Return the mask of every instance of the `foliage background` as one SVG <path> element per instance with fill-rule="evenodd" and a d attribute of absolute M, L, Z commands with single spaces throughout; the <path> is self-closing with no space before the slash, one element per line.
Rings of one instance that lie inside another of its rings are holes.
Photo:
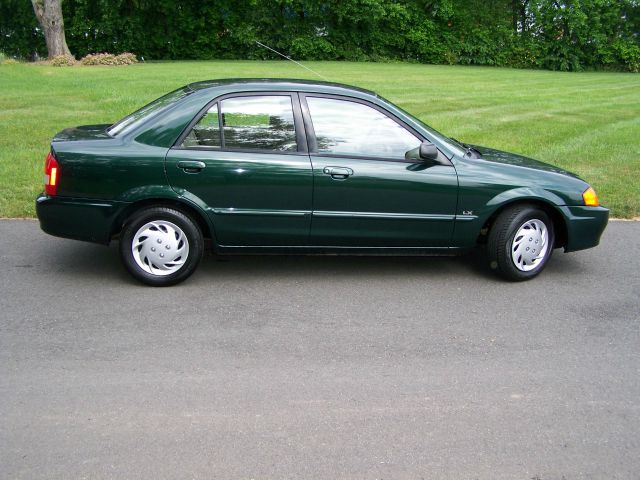
<path fill-rule="evenodd" d="M 278 0 L 63 0 L 67 44 L 77 57 L 99 52 L 121 53 L 129 50 L 146 59 L 272 59 L 276 55 L 255 45 L 256 39 L 298 59 L 313 60 L 389 61 L 396 60 L 435 64 L 470 64 L 575 71 L 586 69 L 638 71 L 640 67 L 640 0 Z M 25 0 L 0 0 L 0 52 L 23 58 L 46 55 L 45 44 L 29 2 Z"/>

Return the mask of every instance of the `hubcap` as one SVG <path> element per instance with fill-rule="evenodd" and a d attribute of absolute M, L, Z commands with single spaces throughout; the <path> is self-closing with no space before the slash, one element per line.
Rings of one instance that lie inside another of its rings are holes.
<path fill-rule="evenodd" d="M 544 258 L 548 249 L 548 241 L 549 235 L 545 223 L 537 219 L 532 219 L 525 222 L 517 231 L 513 240 L 511 249 L 514 265 L 520 270 L 526 272 L 533 270 L 537 267 Z"/>
<path fill-rule="evenodd" d="M 184 264 L 188 257 L 189 251 L 189 244 L 185 234 L 177 225 L 167 221 L 160 220 L 147 223 L 140 228 L 133 237 L 131 248 L 134 260 L 145 271 L 154 275 L 163 276 L 171 274 L 179 270 Z"/>

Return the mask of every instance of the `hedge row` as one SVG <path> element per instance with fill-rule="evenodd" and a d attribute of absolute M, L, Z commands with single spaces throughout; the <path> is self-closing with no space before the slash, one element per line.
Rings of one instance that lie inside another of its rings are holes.
<path fill-rule="evenodd" d="M 63 0 L 67 42 L 73 54 L 80 57 L 96 52 L 134 52 L 145 59 L 255 59 L 278 58 L 275 54 L 256 45 L 260 41 L 294 58 L 312 60 L 398 60 L 442 64 L 473 64 L 561 70 L 606 69 L 637 71 L 640 67 L 640 2 L 636 0 L 274 0 L 220 0 L 205 2 L 201 0 Z M 46 48 L 29 2 L 24 0 L 3 0 L 0 4 L 0 52 L 25 58 L 46 55 Z"/>

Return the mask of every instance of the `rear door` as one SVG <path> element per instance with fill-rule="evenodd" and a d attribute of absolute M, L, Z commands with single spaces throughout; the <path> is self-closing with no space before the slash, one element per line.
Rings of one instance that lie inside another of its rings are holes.
<path fill-rule="evenodd" d="M 298 246 L 307 244 L 310 227 L 313 177 L 297 94 L 278 92 L 260 92 L 256 93 L 227 95 L 211 103 L 170 150 L 166 159 L 166 171 L 171 186 L 179 193 L 203 204 L 213 221 L 218 243 L 227 246 Z"/>
<path fill-rule="evenodd" d="M 305 94 L 301 98 L 308 134 L 314 181 L 313 213 L 310 243 L 321 246 L 365 247 L 448 247 L 451 242 L 456 209 L 458 184 L 455 168 L 442 156 L 443 163 L 430 163 L 405 159 L 406 152 L 419 146 L 424 139 L 395 116 L 378 106 L 359 99 L 327 95 Z"/>

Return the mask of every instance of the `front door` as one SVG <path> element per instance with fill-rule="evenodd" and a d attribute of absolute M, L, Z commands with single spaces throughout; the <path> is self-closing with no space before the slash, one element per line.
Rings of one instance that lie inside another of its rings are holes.
<path fill-rule="evenodd" d="M 376 106 L 354 99 L 306 94 L 302 99 L 310 133 L 310 147 L 314 181 L 313 211 L 310 243 L 319 246 L 366 247 L 450 247 L 456 209 L 458 184 L 455 169 L 451 164 L 406 159 L 405 153 L 419 146 L 424 139 L 389 113 Z"/>
<path fill-rule="evenodd" d="M 218 243 L 224 246 L 301 246 L 307 244 L 311 219 L 313 175 L 303 132 L 296 128 L 296 118 L 302 118 L 297 98 L 287 93 L 262 93 L 222 97 L 210 106 L 166 157 L 166 171 L 171 186 L 180 194 L 204 205 L 213 222 Z"/>

